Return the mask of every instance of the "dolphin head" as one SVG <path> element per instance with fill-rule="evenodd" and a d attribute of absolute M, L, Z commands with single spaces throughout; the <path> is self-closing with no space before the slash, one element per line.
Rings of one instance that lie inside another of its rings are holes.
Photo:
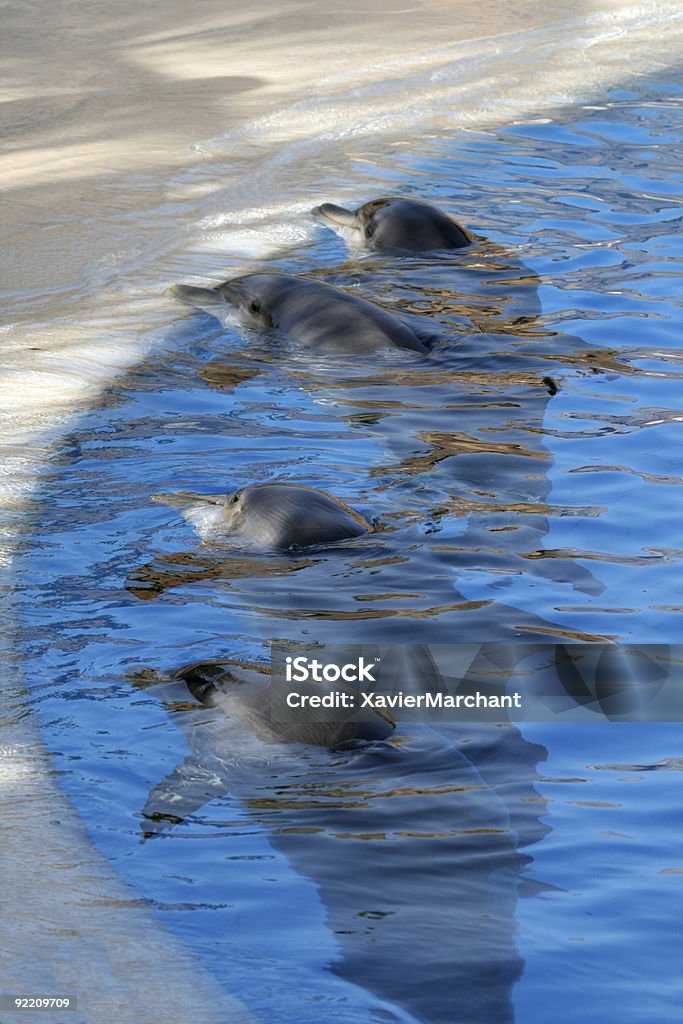
<path fill-rule="evenodd" d="M 273 313 L 274 306 L 286 288 L 289 280 L 285 275 L 273 274 L 252 274 L 226 281 L 220 288 L 224 301 L 236 311 L 240 320 L 244 325 L 261 328 L 274 326 Z"/>
<path fill-rule="evenodd" d="M 178 510 L 186 521 L 192 525 L 203 540 L 215 539 L 240 529 L 243 519 L 242 505 L 245 487 L 230 494 L 201 495 L 190 492 L 163 493 L 150 496 L 151 500 L 159 504 L 167 505 Z"/>
<path fill-rule="evenodd" d="M 390 224 L 391 220 L 390 208 L 396 201 L 389 198 L 383 198 L 368 202 L 359 208 L 355 213 L 357 224 L 365 241 L 372 244 L 386 244 L 383 236 L 387 234 L 387 228 Z"/>
<path fill-rule="evenodd" d="M 351 229 L 357 232 L 364 242 L 371 244 L 375 241 L 382 243 L 382 234 L 386 232 L 386 217 L 382 218 L 381 213 L 395 201 L 389 198 L 370 201 L 355 210 L 348 210 L 330 203 L 325 203 L 311 211 L 315 216 L 327 223 Z"/>
<path fill-rule="evenodd" d="M 274 326 L 272 315 L 273 307 L 278 297 L 286 290 L 289 279 L 285 275 L 273 274 L 252 274 L 229 280 L 217 286 L 211 288 L 180 284 L 173 287 L 172 292 L 176 298 L 187 304 L 209 312 L 220 320 L 228 321 L 234 316 L 243 326 L 261 329 Z"/>
<path fill-rule="evenodd" d="M 380 246 L 387 243 L 384 236 L 391 227 L 391 218 L 390 207 L 397 202 L 402 202 L 391 198 L 383 198 L 371 201 L 354 210 L 348 210 L 331 203 L 324 203 L 312 210 L 313 215 L 324 222 L 333 226 L 344 227 L 357 232 L 363 242 L 371 245 L 376 244 Z M 389 210 L 389 217 L 385 216 Z"/>

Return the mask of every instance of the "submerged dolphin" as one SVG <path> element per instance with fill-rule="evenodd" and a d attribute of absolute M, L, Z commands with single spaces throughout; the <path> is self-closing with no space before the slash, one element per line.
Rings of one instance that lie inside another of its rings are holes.
<path fill-rule="evenodd" d="M 336 351 L 358 353 L 393 348 L 406 349 L 422 353 L 426 351 L 425 345 L 412 329 L 396 317 L 373 303 L 321 282 L 282 274 L 253 274 L 228 281 L 214 288 L 204 288 L 179 284 L 172 290 L 180 300 L 218 316 L 231 310 L 236 311 L 245 326 L 278 329 L 300 344 L 317 352 Z"/>
<path fill-rule="evenodd" d="M 132 679 L 136 686 L 154 693 L 172 711 L 187 712 L 187 690 L 204 709 L 211 709 L 209 717 L 193 712 L 185 717 L 192 722 L 192 729 L 186 734 L 193 750 L 192 755 L 152 789 L 142 811 L 145 835 L 151 836 L 184 820 L 213 798 L 231 791 L 237 763 L 248 764 L 254 758 L 276 763 L 283 755 L 283 743 L 342 750 L 388 739 L 395 728 L 395 719 L 383 710 L 358 711 L 358 690 L 342 682 L 302 682 L 296 684 L 296 694 L 310 697 L 350 694 L 354 703 L 350 708 L 339 706 L 329 713 L 298 707 L 290 710 L 284 698 L 289 689 L 278 679 L 273 681 L 267 665 L 215 659 L 188 664 L 166 678 L 144 671 Z M 194 735 L 196 721 L 200 731 Z"/>
<path fill-rule="evenodd" d="M 304 708 L 289 709 L 283 699 L 284 688 L 273 684 L 265 665 L 247 665 L 219 660 L 194 663 L 179 669 L 172 678 L 183 681 L 192 695 L 205 707 L 218 709 L 221 714 L 238 718 L 267 742 L 299 743 L 334 748 L 358 741 L 376 741 L 388 739 L 395 727 L 395 721 L 389 713 L 373 709 L 360 715 L 355 707 L 340 706 L 323 719 L 314 709 L 309 712 Z M 296 683 L 297 693 L 312 697 L 328 695 L 358 697 L 357 690 L 342 682 Z"/>
<path fill-rule="evenodd" d="M 190 756 L 151 790 L 143 811 L 147 835 L 179 825 L 213 799 L 236 798 L 267 833 L 270 844 L 282 853 L 295 871 L 315 883 L 326 911 L 327 925 L 339 944 L 340 957 L 329 970 L 424 1024 L 512 1024 L 511 987 L 521 974 L 522 962 L 515 945 L 515 910 L 521 871 L 528 858 L 520 851 L 510 811 L 519 803 L 536 816 L 545 808 L 532 787 L 542 748 L 526 743 L 515 729 L 464 727 L 451 736 L 416 723 L 387 742 L 366 744 L 357 749 L 332 751 L 296 743 L 282 744 L 276 735 L 267 735 L 248 713 L 232 714 L 241 696 L 219 707 L 190 709 L 180 693 L 167 688 L 163 698 L 191 748 Z M 390 677 L 402 664 L 400 685 L 413 690 L 426 670 L 429 690 L 442 686 L 428 648 L 411 645 L 388 660 Z M 220 661 L 181 669 L 171 687 L 188 683 L 197 696 L 226 680 Z M 505 779 L 506 801 L 502 801 L 487 779 L 492 773 Z"/>
<path fill-rule="evenodd" d="M 328 223 L 353 229 L 358 232 L 365 243 L 375 249 L 411 252 L 415 253 L 443 249 L 457 249 L 465 247 L 473 241 L 473 237 L 450 216 L 432 205 L 420 200 L 391 197 L 371 201 L 352 211 L 330 203 L 324 203 L 312 210 L 313 214 Z"/>
<path fill-rule="evenodd" d="M 260 546 L 278 549 L 298 548 L 343 540 L 359 536 L 371 530 L 371 525 L 358 513 L 341 501 L 321 490 L 299 485 L 280 483 L 251 484 L 227 495 L 198 495 L 186 492 L 154 495 L 153 501 L 180 508 L 182 515 L 193 524 L 203 539 L 214 540 L 237 533 Z"/>

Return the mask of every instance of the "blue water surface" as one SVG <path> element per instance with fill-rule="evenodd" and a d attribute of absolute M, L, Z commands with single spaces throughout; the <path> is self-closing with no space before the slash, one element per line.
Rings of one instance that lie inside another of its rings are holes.
<path fill-rule="evenodd" d="M 426 198 L 456 214 L 480 239 L 452 258 L 390 258 L 351 250 L 327 229 L 270 264 L 291 273 L 310 273 L 415 318 L 432 339 L 429 356 L 373 357 L 361 362 L 315 359 L 278 339 L 242 333 L 182 308 L 164 343 L 81 417 L 42 483 L 43 506 L 25 556 L 20 597 L 30 692 L 66 791 L 120 875 L 265 1024 L 400 1020 L 434 1024 L 537 1024 L 600 1020 L 634 1024 L 678 1022 L 683 1001 L 677 935 L 683 889 L 680 725 L 399 726 L 396 743 L 346 753 L 265 741 L 195 705 L 186 688 L 162 681 L 184 664 L 212 657 L 264 661 L 270 640 L 410 643 L 539 640 L 677 642 L 683 595 L 681 507 L 681 231 L 683 184 L 683 91 L 674 83 L 652 83 L 496 131 L 447 133 L 364 159 L 337 177 L 322 168 L 316 200 L 335 199 L 356 183 L 358 203 L 387 191 Z M 160 491 L 222 492 L 272 478 L 324 488 L 383 524 L 383 529 L 328 551 L 280 554 L 204 547 L 175 510 L 149 501 Z M 191 813 L 148 836 L 142 812 L 164 781 L 198 795 Z M 542 379 L 551 376 L 560 390 L 552 397 Z"/>

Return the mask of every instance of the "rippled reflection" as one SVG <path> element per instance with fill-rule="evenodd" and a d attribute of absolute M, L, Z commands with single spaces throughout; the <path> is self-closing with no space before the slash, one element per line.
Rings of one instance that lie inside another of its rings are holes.
<path fill-rule="evenodd" d="M 329 441 L 333 463 L 326 471 L 335 480 L 340 446 L 352 459 L 343 466 L 350 483 L 363 488 L 364 510 L 391 528 L 382 541 L 385 560 L 366 565 L 368 539 L 308 560 L 252 561 L 253 572 L 244 572 L 239 559 L 221 562 L 210 554 L 164 556 L 129 575 L 128 589 L 142 597 L 197 580 L 216 579 L 221 593 L 237 579 L 244 580 L 239 599 L 253 615 L 293 622 L 311 618 L 343 624 L 347 641 L 381 636 L 370 625 L 380 619 L 410 618 L 426 639 L 459 639 L 461 629 L 485 632 L 550 626 L 504 604 L 497 592 L 510 574 L 532 571 L 547 528 L 550 454 L 541 442 L 549 393 L 548 356 L 580 352 L 579 340 L 537 327 L 538 280 L 511 251 L 484 241 L 451 259 L 347 260 L 323 274 L 328 281 L 373 297 L 432 336 L 431 352 L 425 357 L 402 354 L 353 361 L 308 356 L 278 339 L 247 332 L 245 338 L 216 331 L 209 344 L 231 348 L 230 359 L 212 357 L 196 360 L 195 376 L 219 392 L 208 404 L 215 414 L 189 419 L 189 427 L 197 436 L 197 450 L 187 469 L 200 478 L 204 435 L 209 446 L 233 443 L 241 449 L 234 468 L 260 479 L 284 478 L 306 480 L 298 467 L 312 462 L 311 444 L 320 470 L 319 440 Z M 457 594 L 458 570 L 471 564 L 495 574 L 495 588 L 484 601 Z M 565 560 L 560 581 L 587 591 L 600 589 L 586 568 L 568 567 Z M 151 435 L 151 424 L 137 421 L 123 427 L 126 438 Z M 234 486 L 233 465 L 221 450 L 227 485 Z M 331 605 L 326 581 L 330 573 L 339 582 Z M 259 466 L 261 456 L 275 449 L 280 460 Z M 142 377 L 164 372 L 157 358 Z M 192 401 L 199 406 L 206 395 L 196 383 Z M 181 388 L 183 381 L 165 376 L 166 388 Z M 459 618 L 470 611 L 477 618 L 460 626 Z M 186 381 L 179 409 L 189 401 Z M 192 317 L 192 324 L 211 323 L 206 317 Z M 261 636 L 273 631 L 272 622 L 261 627 Z M 287 579 L 278 594 L 276 578 Z"/>
<path fill-rule="evenodd" d="M 265 661 L 269 641 L 391 644 L 502 641 L 521 659 L 525 643 L 671 639 L 683 608 L 680 534 L 680 294 L 671 277 L 680 263 L 681 142 L 669 134 L 676 93 L 666 104 L 623 98 L 573 113 L 572 133 L 560 122 L 517 124 L 495 135 L 436 137 L 355 170 L 359 202 L 388 174 L 399 189 L 463 211 L 481 241 L 446 261 L 349 255 L 342 240 L 326 235 L 283 254 L 275 268 L 314 276 L 372 299 L 419 326 L 430 343 L 426 356 L 314 359 L 281 338 L 221 328 L 209 317 L 181 312 L 157 352 L 129 373 L 78 423 L 45 481 L 22 584 L 26 650 L 35 700 L 69 792 L 119 868 L 232 991 L 239 991 L 268 1024 L 387 1019 L 424 1024 L 512 1022 L 512 988 L 525 966 L 515 938 L 520 895 L 544 893 L 542 854 L 550 848 L 573 900 L 588 876 L 575 867 L 603 854 L 593 834 L 563 835 L 550 845 L 536 768 L 546 752 L 509 726 L 401 726 L 390 742 L 344 753 L 266 740 L 238 717 L 212 715 L 192 702 L 179 681 L 158 683 L 192 660 Z M 374 533 L 330 548 L 282 553 L 203 545 L 177 514 L 150 501 L 152 494 L 178 489 L 213 494 L 271 478 L 307 484 L 332 493 L 378 524 Z M 668 749 L 659 759 L 604 757 L 603 771 L 663 775 L 680 767 Z M 576 962 L 553 916 L 558 904 L 538 902 L 539 934 L 551 935 L 563 964 Z M 141 844 L 141 811 L 167 824 Z M 584 784 L 586 768 L 571 761 L 558 783 Z M 662 955 L 660 907 L 648 938 Z M 608 991 L 620 1014 L 625 1000 L 617 979 Z M 648 1005 L 640 1019 L 674 1020 Z M 336 178 L 326 170 L 317 187 L 329 194 Z M 574 795 L 573 806 L 615 805 Z M 615 905 L 631 897 L 612 880 Z M 143 668 L 153 687 L 130 685 Z M 301 994 L 297 1006 L 281 998 L 285 989 Z M 633 844 L 650 847 L 640 829 Z"/>

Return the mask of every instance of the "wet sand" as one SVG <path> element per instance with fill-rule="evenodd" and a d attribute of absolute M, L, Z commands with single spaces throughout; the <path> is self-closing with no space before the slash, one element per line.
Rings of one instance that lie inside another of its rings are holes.
<path fill-rule="evenodd" d="M 356 85 L 374 78 L 382 64 L 448 44 L 552 22 L 562 4 L 538 5 L 529 0 L 514 4 L 457 4 L 429 0 L 404 6 L 391 0 L 376 0 L 371 6 L 355 0 L 340 9 L 309 0 L 293 3 L 264 3 L 255 12 L 237 4 L 206 0 L 191 6 L 175 3 L 108 3 L 92 0 L 88 4 L 35 2 L 9 8 L 3 19 L 5 39 L 3 125 L 5 152 L 0 161 L 0 187 L 7 189 L 4 232 L 14 256 L 5 269 L 3 291 L 21 291 L 38 281 L 45 292 L 83 277 L 90 263 L 125 242 L 125 228 L 111 234 L 111 215 L 154 205 L 163 198 L 170 177 L 203 157 L 191 145 L 274 112 L 302 98 L 328 93 L 335 88 L 334 77 L 352 71 Z"/>
<path fill-rule="evenodd" d="M 227 994 L 194 957 L 158 923 L 144 900 L 131 893 L 89 841 L 85 831 L 50 774 L 50 757 L 29 728 L 20 723 L 3 725 L 0 752 L 0 875 L 3 880 L 3 938 L 0 953 L 0 994 L 76 998 L 76 1011 L 49 1015 L 51 1011 L 21 1012 L 20 1018 L 28 1023 L 60 1019 L 75 1024 L 108 1024 L 115 1020 L 127 1024 L 195 1021 L 199 1024 L 257 1024 L 254 1015 L 238 1000 Z"/>
<path fill-rule="evenodd" d="M 429 0 L 403 5 L 392 0 L 352 1 L 341 8 L 312 1 L 260 4 L 257 12 L 216 0 L 202 0 L 193 6 L 162 2 L 76 3 L 3 3 L 3 87 L 0 119 L 5 151 L 0 158 L 0 187 L 3 191 L 3 251 L 2 293 L 12 307 L 9 323 L 16 323 L 25 296 L 31 313 L 53 315 L 58 295 L 68 302 L 97 261 L 107 262 L 139 229 L 128 215 L 156 206 L 173 193 L 174 177 L 206 157 L 199 143 L 264 118 L 273 118 L 266 135 L 308 133 L 318 128 L 315 106 L 279 121 L 279 114 L 307 100 L 337 102 L 354 111 L 354 92 L 371 83 L 411 80 L 421 71 L 425 97 L 439 96 L 447 63 L 462 57 L 462 82 L 472 81 L 484 102 L 474 109 L 468 92 L 446 114 L 454 126 L 504 117 L 505 99 L 528 94 L 530 103 L 558 102 L 681 53 L 683 27 L 676 3 L 640 3 L 636 9 L 617 0 L 535 3 L 531 0 L 464 2 Z M 560 36 L 579 32 L 577 50 L 552 52 L 555 24 Z M 374 115 L 372 95 L 366 95 L 354 124 Z M 540 77 L 534 47 L 550 60 Z M 155 250 L 146 232 L 145 249 Z"/>

